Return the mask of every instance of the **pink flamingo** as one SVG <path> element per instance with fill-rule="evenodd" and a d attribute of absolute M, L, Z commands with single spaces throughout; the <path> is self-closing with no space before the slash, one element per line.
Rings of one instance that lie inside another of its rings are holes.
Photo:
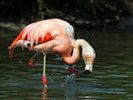
<path fill-rule="evenodd" d="M 44 57 L 43 66 L 43 73 L 42 80 L 45 87 L 47 86 L 46 69 L 46 54 L 49 53 L 59 53 L 61 56 L 64 62 L 65 62 L 68 64 L 72 64 L 76 62 L 79 59 L 80 55 L 80 49 L 78 48 L 82 47 L 82 57 L 84 61 L 85 65 L 85 69 L 84 72 L 92 72 L 92 69 L 95 57 L 95 52 L 91 45 L 86 41 L 83 39 L 79 39 L 75 40 L 74 37 L 74 30 L 72 25 L 65 21 L 60 19 L 46 19 L 48 20 L 44 20 L 33 23 L 30 24 L 23 29 L 13 42 L 8 48 L 9 50 L 9 56 L 12 57 L 13 57 L 13 52 L 15 47 L 20 46 L 23 48 L 29 48 L 30 50 L 43 53 Z M 31 60 L 33 60 L 32 57 Z"/>

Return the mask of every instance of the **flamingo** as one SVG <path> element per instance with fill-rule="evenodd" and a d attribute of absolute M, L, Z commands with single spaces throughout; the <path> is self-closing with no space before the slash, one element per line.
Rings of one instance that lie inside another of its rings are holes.
<path fill-rule="evenodd" d="M 82 39 L 77 39 L 77 41 L 74 37 L 74 30 L 73 26 L 64 20 L 55 18 L 51 19 L 48 19 L 32 23 L 26 26 L 13 41 L 11 45 L 8 47 L 9 51 L 9 57 L 13 58 L 14 49 L 15 47 L 19 47 L 19 46 L 23 48 L 27 48 L 32 51 L 36 51 L 37 53 L 29 60 L 33 60 L 33 59 L 37 54 L 38 53 L 43 53 L 43 70 L 42 81 L 44 85 L 44 87 L 47 87 L 48 79 L 47 81 L 46 74 L 46 54 L 51 53 L 57 53 L 61 55 L 61 57 L 66 64 L 74 64 L 80 57 L 80 47 L 82 47 L 82 57 L 84 61 L 85 64 L 84 73 L 92 72 L 92 70 L 96 54 L 93 48 L 86 40 Z"/>

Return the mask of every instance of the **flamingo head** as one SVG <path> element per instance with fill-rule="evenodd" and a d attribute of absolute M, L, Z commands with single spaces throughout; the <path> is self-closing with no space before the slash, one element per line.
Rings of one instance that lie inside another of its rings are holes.
<path fill-rule="evenodd" d="M 12 58 L 13 58 L 14 50 L 14 48 L 18 47 L 22 47 L 22 51 L 24 48 L 29 48 L 27 49 L 31 50 L 29 49 L 33 47 L 33 43 L 29 41 L 25 40 L 18 40 L 17 42 L 10 44 L 12 45 L 8 47 L 9 53 L 9 57 Z"/>

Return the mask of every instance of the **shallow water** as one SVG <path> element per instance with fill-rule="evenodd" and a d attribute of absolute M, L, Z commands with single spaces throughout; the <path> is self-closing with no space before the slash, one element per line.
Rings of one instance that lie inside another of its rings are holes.
<path fill-rule="evenodd" d="M 44 92 L 41 79 L 42 73 L 42 66 L 41 68 L 42 59 L 42 55 L 39 55 L 36 60 L 36 63 L 40 64 L 40 66 L 36 66 L 35 68 L 30 68 L 26 65 L 28 60 L 33 54 L 24 49 L 23 53 L 19 47 L 15 51 L 15 55 L 13 59 L 8 58 L 7 48 L 15 36 L 10 32 L 8 33 L 3 30 L 0 39 L 0 77 L 0 100 L 133 100 L 133 77 L 132 79 L 133 73 L 133 59 L 132 61 L 133 53 L 133 36 L 132 32 L 121 32 L 123 33 L 117 31 L 113 32 L 90 32 L 90 35 L 84 34 L 85 35 L 77 34 L 78 38 L 84 38 L 89 41 L 91 45 L 95 48 L 97 55 L 93 71 L 94 72 L 87 77 L 81 78 L 76 78 L 72 81 L 68 82 L 65 81 L 68 73 L 58 55 L 53 55 L 51 54 L 47 56 L 47 76 L 49 81 L 48 85 L 47 94 L 41 94 Z M 83 62 L 81 58 L 77 64 L 77 69 L 83 70 Z M 88 33 L 86 28 L 86 30 L 81 30 L 82 33 Z"/>

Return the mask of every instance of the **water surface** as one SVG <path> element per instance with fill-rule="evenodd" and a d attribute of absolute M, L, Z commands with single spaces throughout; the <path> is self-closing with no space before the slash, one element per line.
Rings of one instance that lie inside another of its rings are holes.
<path fill-rule="evenodd" d="M 80 31 L 85 34 L 78 34 L 76 38 L 84 38 L 94 47 L 97 54 L 96 60 L 94 66 L 93 73 L 87 77 L 83 78 L 76 78 L 75 82 L 65 82 L 66 76 L 67 78 L 68 73 L 58 55 L 53 55 L 51 54 L 47 56 L 47 76 L 49 81 L 48 85 L 47 94 L 45 95 L 42 94 L 43 88 L 41 80 L 42 72 L 42 67 L 38 66 L 32 69 L 27 66 L 27 60 L 34 54 L 25 49 L 22 53 L 20 48 L 15 49 L 15 54 L 13 59 L 8 59 L 8 53 L 7 48 L 16 35 L 9 31 L 9 32 L 5 31 L 1 31 L 0 40 L 0 78 L 0 100 L 133 100 L 133 77 L 132 79 L 133 73 L 133 59 L 132 61 L 133 53 L 133 37 L 132 32 L 125 31 L 121 32 L 116 31 L 114 32 L 90 32 L 86 29 Z M 84 63 L 81 58 L 77 64 L 77 69 L 83 70 Z M 42 64 L 42 56 L 41 54 L 36 58 L 36 63 Z M 90 35 L 87 34 L 90 33 Z"/>

